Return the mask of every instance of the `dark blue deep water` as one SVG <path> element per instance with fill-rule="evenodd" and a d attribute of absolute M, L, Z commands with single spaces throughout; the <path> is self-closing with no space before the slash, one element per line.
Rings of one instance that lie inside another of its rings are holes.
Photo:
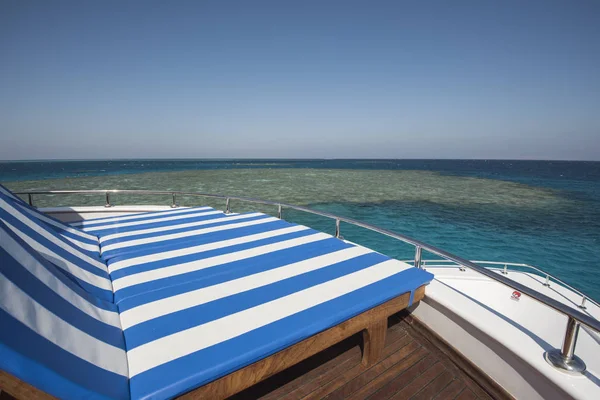
<path fill-rule="evenodd" d="M 430 171 L 440 175 L 441 179 L 452 176 L 471 177 L 512 182 L 534 188 L 548 189 L 561 202 L 557 207 L 520 207 L 518 197 L 513 203 L 480 202 L 465 204 L 445 204 L 425 199 L 359 203 L 346 201 L 342 197 L 338 201 L 312 204 L 313 207 L 362 220 L 415 237 L 466 258 L 484 260 L 509 261 L 537 265 L 600 301 L 600 162 L 465 160 L 111 160 L 107 161 L 41 161 L 0 163 L 0 182 L 9 184 L 21 181 L 192 170 L 278 168 L 293 169 L 389 170 Z M 375 234 L 351 227 L 342 226 L 343 234 L 347 238 L 399 258 L 411 258 L 413 253 L 409 248 Z M 287 218 L 329 231 L 332 227 L 330 222 L 289 212 Z"/>

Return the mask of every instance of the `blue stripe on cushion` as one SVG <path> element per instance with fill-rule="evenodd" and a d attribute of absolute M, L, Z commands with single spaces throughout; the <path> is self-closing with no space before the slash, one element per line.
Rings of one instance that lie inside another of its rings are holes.
<path fill-rule="evenodd" d="M 169 398 L 185 393 L 262 359 L 383 303 L 403 293 L 414 290 L 432 279 L 433 275 L 424 271 L 412 268 L 375 283 L 249 332 L 237 337 L 177 359 L 154 368 L 131 378 L 130 385 L 132 398 L 148 398 L 152 396 L 163 398 Z"/>
<path fill-rule="evenodd" d="M 148 233 L 141 233 L 128 236 L 111 239 L 102 239 L 108 235 L 100 235 L 101 246 L 104 247 L 116 243 L 121 243 L 134 240 L 150 238 L 180 233 L 183 233 L 191 231 L 235 224 L 263 219 L 272 217 L 268 215 L 256 215 L 258 216 L 241 219 L 232 220 L 221 216 L 219 221 L 215 221 L 204 225 L 185 227 L 181 228 L 176 226 L 168 227 L 164 230 Z M 150 226 L 145 229 L 151 229 L 155 226 Z M 133 231 L 134 233 L 137 229 Z"/>
<path fill-rule="evenodd" d="M 53 242 L 47 239 L 37 232 L 3 209 L 0 209 L 0 220 L 5 221 L 11 225 L 21 233 L 55 253 L 60 260 L 48 259 L 52 264 L 56 265 L 61 261 L 67 261 L 76 265 L 76 267 L 86 271 L 97 277 L 98 280 L 103 282 L 104 287 L 98 286 L 92 282 L 88 282 L 59 266 L 60 272 L 90 293 L 96 296 L 100 299 L 112 302 L 113 296 L 108 270 L 102 270 L 81 258 L 86 255 L 67 240 L 61 237 L 50 229 L 43 226 L 40 221 L 33 219 L 29 219 L 38 228 L 51 234 L 53 238 Z M 68 251 L 58 245 L 59 242 L 67 245 L 72 251 Z M 75 256 L 78 252 L 81 256 Z M 98 260 L 99 265 L 102 263 Z"/>
<path fill-rule="evenodd" d="M 98 244 L 96 236 L 82 231 L 71 226 L 47 214 L 45 214 L 23 202 L 17 202 L 8 196 L 4 196 L 0 191 L 0 197 L 6 201 L 10 201 L 20 213 L 24 213 L 45 223 L 51 228 L 55 230 L 60 234 L 68 234 L 79 240 L 88 242 L 97 246 Z"/>
<path fill-rule="evenodd" d="M 357 271 L 387 260 L 388 258 L 378 253 L 370 253 L 345 261 L 327 266 L 313 271 L 240 293 L 156 318 L 134 326 L 124 331 L 127 339 L 127 351 L 139 346 L 162 337 L 200 325 L 268 302 Z"/>
<path fill-rule="evenodd" d="M 76 253 L 80 253 L 92 259 L 100 261 L 99 246 L 97 242 L 98 251 L 94 251 L 83 248 L 72 242 L 52 228 L 36 218 L 31 217 L 21 214 L 21 216 L 36 226 L 33 230 L 8 210 L 0 209 L 0 212 L 6 213 L 3 215 L 9 215 L 14 219 L 4 218 L 9 221 L 11 225 L 16 226 L 17 224 L 30 232 L 35 232 L 35 235 L 46 241 L 49 241 L 38 232 L 48 232 L 53 238 L 53 245 L 60 242 L 65 244 Z"/>
<path fill-rule="evenodd" d="M 98 246 L 98 241 L 96 236 L 84 232 L 65 224 L 58 220 L 31 207 L 20 204 L 15 204 L 18 211 L 22 214 L 28 215 L 40 220 L 40 222 L 46 223 L 48 227 L 54 230 L 58 233 L 72 238 L 82 242 Z"/>
<path fill-rule="evenodd" d="M 126 214 L 117 216 L 88 219 L 72 224 L 72 226 L 81 226 L 83 230 L 103 226 L 107 226 L 108 229 L 112 225 L 128 222 L 136 222 L 158 218 L 165 218 L 177 215 L 184 215 L 202 212 L 219 211 L 209 207 L 192 207 L 184 210 L 178 209 L 150 212 L 145 212 L 134 214 Z"/>
<path fill-rule="evenodd" d="M 64 259 L 76 264 L 83 269 L 93 274 L 106 279 L 109 278 L 107 270 L 103 271 L 99 268 L 87 262 L 80 257 L 76 256 L 77 252 L 86 254 L 67 240 L 58 236 L 55 232 L 53 235 L 53 241 L 51 241 L 16 218 L 3 209 L 0 209 L 0 219 L 7 221 L 11 225 L 27 236 L 33 239 L 40 244 L 48 248 Z M 44 227 L 38 222 L 32 221 L 41 229 L 47 232 L 53 233 L 53 231 Z M 58 245 L 59 242 L 66 244 L 72 251 L 68 251 Z"/>
<path fill-rule="evenodd" d="M 25 382 L 29 382 L 49 393 L 64 398 L 101 397 L 120 399 L 128 399 L 129 395 L 127 378 L 100 368 L 62 349 L 36 333 L 15 319 L 0 308 L 0 342 L 3 346 L 0 352 L 0 369 L 9 372 Z M 57 373 L 61 377 L 55 380 Z"/>
<path fill-rule="evenodd" d="M 92 238 L 85 238 L 68 231 L 63 230 L 55 226 L 49 226 L 49 227 L 65 237 L 71 238 L 80 242 L 95 246 L 99 248 L 99 243 L 97 238 L 96 237 Z M 99 249 L 98 251 L 92 252 L 96 257 L 98 257 Z"/>
<path fill-rule="evenodd" d="M 127 287 L 123 289 L 115 291 L 115 303 L 119 303 L 128 298 L 148 292 L 166 288 L 172 286 L 185 284 L 194 281 L 210 279 L 218 279 L 217 277 L 227 274 L 227 279 L 236 274 L 246 275 L 250 268 L 256 272 L 284 265 L 314 257 L 318 255 L 329 253 L 331 249 L 340 246 L 338 249 L 352 246 L 344 243 L 334 238 L 330 238 L 277 251 L 265 254 L 215 266 L 196 271 L 155 280 Z M 125 308 L 118 307 L 122 312 Z"/>
<path fill-rule="evenodd" d="M 103 289 L 96 286 L 88 283 L 78 278 L 72 274 L 68 271 L 61 269 L 61 273 L 65 275 L 66 278 L 71 280 L 82 288 L 82 289 L 96 297 L 98 300 L 113 303 L 114 299 L 114 295 L 112 290 Z"/>
<path fill-rule="evenodd" d="M 13 193 L 4 186 L 0 185 L 0 198 L 11 201 L 15 204 L 21 206 L 21 207 L 31 211 L 34 215 L 43 217 L 51 220 L 58 224 L 62 225 L 65 230 L 75 229 L 74 228 L 57 219 L 43 213 L 39 211 L 34 207 L 31 206 L 17 195 Z M 82 231 L 78 231 L 85 236 L 91 236 Z"/>
<path fill-rule="evenodd" d="M 176 240 L 165 243 L 158 242 L 153 246 L 145 246 L 138 250 L 128 252 L 124 255 L 115 256 L 110 258 L 109 265 L 136 257 L 138 257 L 161 253 L 172 250 L 181 249 L 238 238 L 251 235 L 294 226 L 294 224 L 281 220 L 271 222 L 233 229 L 198 235 L 193 237 L 194 239 L 190 241 L 189 237 L 183 238 L 180 241 Z"/>
<path fill-rule="evenodd" d="M 123 300 L 119 302 L 119 311 L 123 312 L 140 305 L 210 286 L 280 267 L 352 247 L 353 245 L 332 238 L 321 241 L 300 245 L 300 249 L 292 248 L 229 263 L 223 268 L 210 268 L 195 272 L 180 281 L 176 284 L 154 289 Z M 174 279 L 169 280 L 172 284 Z"/>
<path fill-rule="evenodd" d="M 0 194 L 2 194 L 6 196 L 11 198 L 14 201 L 21 204 L 27 204 L 25 201 L 18 196 L 11 192 L 11 191 L 1 184 L 0 185 Z"/>
<path fill-rule="evenodd" d="M 87 291 L 83 290 L 76 282 L 76 277 L 71 279 L 65 276 L 67 272 L 58 268 L 33 249 L 11 230 L 0 220 L 0 231 L 4 232 L 8 235 L 22 247 L 28 249 L 28 254 L 33 258 L 56 278 L 86 300 L 86 301 L 99 308 L 110 311 L 117 312 L 117 308 L 113 303 L 98 299 L 97 297 L 92 295 Z"/>
<path fill-rule="evenodd" d="M 258 240 L 252 242 L 239 244 L 222 248 L 206 251 L 196 253 L 152 262 L 146 262 L 143 264 L 117 270 L 109 273 L 113 281 L 123 277 L 143 272 L 189 262 L 196 261 L 225 254 L 228 254 L 244 250 L 297 238 L 312 235 L 319 232 L 309 229 Z"/>
<path fill-rule="evenodd" d="M 104 323 L 90 316 L 77 308 L 60 296 L 39 280 L 27 270 L 24 268 L 15 268 L 18 263 L 7 251 L 0 247 L 0 273 L 4 274 L 6 278 L 12 282 L 33 299 L 69 324 L 94 337 L 116 347 L 124 348 L 124 341 L 121 329 Z"/>
<path fill-rule="evenodd" d="M 26 226 L 21 220 L 22 219 L 30 222 L 36 226 L 36 230 L 40 232 L 43 231 L 47 232 L 58 242 L 68 243 L 66 244 L 75 251 L 82 253 L 91 258 L 95 259 L 99 259 L 99 245 L 97 240 L 93 244 L 97 250 L 89 250 L 81 247 L 75 243 L 72 242 L 65 237 L 50 225 L 24 211 L 19 210 L 18 206 L 13 206 L 13 208 L 6 208 L 8 209 L 1 208 L 0 210 L 9 215 L 21 224 L 21 225 Z M 86 242 L 81 238 L 74 238 L 81 242 Z M 15 225 L 12 221 L 10 225 Z M 28 227 L 28 229 L 32 229 Z"/>
<path fill-rule="evenodd" d="M 225 215 L 221 213 L 219 214 L 215 214 L 203 215 L 210 210 L 198 212 L 198 215 L 187 216 L 186 218 L 156 222 L 145 223 L 141 223 L 134 225 L 114 228 L 110 227 L 103 229 L 94 230 L 94 233 L 100 237 L 102 237 L 113 234 L 129 232 L 147 229 L 175 226 L 194 222 L 207 221 L 213 219 L 223 218 Z"/>
<path fill-rule="evenodd" d="M 237 220 L 186 228 L 180 228 L 167 231 L 148 234 L 135 235 L 123 238 L 113 239 L 101 244 L 102 252 L 102 258 L 108 261 L 114 257 L 130 255 L 156 246 L 171 245 L 177 245 L 188 242 L 194 242 L 207 233 L 194 234 L 193 232 L 197 230 L 229 225 L 239 223 L 259 220 L 273 217 L 267 216 L 258 216 L 242 220 Z M 134 245 L 130 245 L 128 242 L 139 239 L 159 238 L 169 234 L 188 233 L 190 234 L 180 238 L 160 240 L 149 243 Z M 123 244 L 123 247 L 107 250 L 105 250 L 107 245 L 117 243 Z"/>
<path fill-rule="evenodd" d="M 96 399 L 100 400 L 111 399 L 109 397 L 96 393 L 69 380 L 45 366 L 23 356 L 9 347 L 5 345 L 0 340 L 0 369 L 1 369 L 43 391 L 60 399 Z M 112 398 L 116 399 L 129 399 L 129 394 L 127 390 L 127 394 Z"/>

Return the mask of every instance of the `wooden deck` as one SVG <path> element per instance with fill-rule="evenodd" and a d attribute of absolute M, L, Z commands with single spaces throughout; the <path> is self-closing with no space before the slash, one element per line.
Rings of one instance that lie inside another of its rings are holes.
<path fill-rule="evenodd" d="M 487 379 L 467 361 L 463 359 L 451 349 L 426 332 L 408 316 L 404 314 L 391 317 L 388 323 L 388 328 L 384 352 L 379 362 L 366 369 L 361 362 L 361 337 L 356 335 L 232 397 L 234 400 L 259 398 L 264 400 L 283 399 L 420 399 L 479 399 L 508 398 L 509 396 Z"/>

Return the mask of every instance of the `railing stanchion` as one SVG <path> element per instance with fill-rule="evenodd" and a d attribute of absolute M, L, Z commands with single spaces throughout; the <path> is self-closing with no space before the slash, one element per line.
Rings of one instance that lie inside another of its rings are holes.
<path fill-rule="evenodd" d="M 226 208 L 225 213 L 228 214 L 231 212 L 230 209 L 230 198 L 226 198 Z"/>
<path fill-rule="evenodd" d="M 336 219 L 336 220 L 335 237 L 338 238 L 340 237 L 340 219 Z"/>
<path fill-rule="evenodd" d="M 414 266 L 417 268 L 421 268 L 422 256 L 422 250 L 421 246 L 416 246 L 415 249 L 415 255 Z"/>
<path fill-rule="evenodd" d="M 581 359 L 574 354 L 580 326 L 580 323 L 572 317 L 568 315 L 568 320 L 565 335 L 561 349 L 554 349 L 545 353 L 545 357 L 548 363 L 564 372 L 579 374 L 586 370 L 586 365 Z"/>
<path fill-rule="evenodd" d="M 111 207 L 110 198 L 110 193 L 108 192 L 107 191 L 105 195 L 106 197 L 106 202 L 105 207 Z"/>
<path fill-rule="evenodd" d="M 543 286 L 549 287 L 550 285 L 550 276 L 548 275 L 546 275 L 545 283 L 543 283 Z"/>
<path fill-rule="evenodd" d="M 507 263 L 506 265 L 505 263 L 504 268 L 502 272 L 505 276 L 506 275 L 508 274 L 507 267 Z"/>
<path fill-rule="evenodd" d="M 277 218 L 280 219 L 282 218 L 282 205 L 280 204 L 278 204 L 278 207 Z"/>
<path fill-rule="evenodd" d="M 580 325 L 575 319 L 569 317 L 568 320 L 565 336 L 561 350 L 561 354 L 564 360 L 568 362 L 572 360 L 574 356 L 574 353 Z"/>
<path fill-rule="evenodd" d="M 586 301 L 586 297 L 584 295 L 582 298 L 581 304 L 577 307 L 584 310 L 588 308 L 585 305 Z"/>
<path fill-rule="evenodd" d="M 29 205 L 33 207 L 33 198 L 32 194 L 28 194 L 28 201 Z"/>
<path fill-rule="evenodd" d="M 171 208 L 175 208 L 177 207 L 176 198 L 176 193 L 172 193 L 172 201 Z"/>

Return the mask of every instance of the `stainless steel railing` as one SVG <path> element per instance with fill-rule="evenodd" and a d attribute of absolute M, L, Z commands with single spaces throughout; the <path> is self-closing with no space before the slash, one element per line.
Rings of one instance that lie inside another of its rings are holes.
<path fill-rule="evenodd" d="M 578 357 L 574 353 L 580 325 L 583 325 L 600 334 L 600 321 L 537 291 L 527 286 L 511 280 L 504 274 L 499 274 L 489 269 L 433 246 L 407 236 L 360 221 L 312 209 L 306 207 L 259 199 L 203 193 L 174 191 L 124 190 L 112 189 L 114 190 L 61 190 L 16 192 L 17 195 L 27 195 L 30 206 L 34 204 L 33 195 L 76 194 L 104 194 L 106 198 L 105 207 L 111 207 L 110 194 L 152 195 L 169 195 L 172 199 L 171 207 L 177 207 L 176 198 L 180 196 L 202 197 L 225 200 L 225 212 L 229 214 L 231 200 L 274 206 L 277 207 L 277 216 L 282 219 L 282 210 L 287 208 L 312 214 L 335 220 L 335 236 L 340 238 L 341 222 L 361 227 L 415 246 L 414 266 L 422 269 L 422 251 L 424 250 L 441 258 L 462 267 L 468 268 L 522 293 L 562 314 L 566 315 L 568 319 L 564 339 L 560 349 L 555 349 L 545 353 L 545 358 L 549 363 L 563 372 L 578 373 L 585 371 L 585 363 Z"/>
<path fill-rule="evenodd" d="M 585 303 L 590 302 L 600 309 L 600 304 L 589 297 L 577 289 L 538 267 L 527 264 L 520 263 L 471 260 L 472 263 L 486 266 L 489 265 L 488 269 L 499 271 L 506 276 L 510 270 L 517 270 L 510 267 L 517 267 L 527 269 L 531 269 L 537 272 L 543 277 L 545 278 L 544 286 L 550 286 L 553 281 L 581 296 L 581 302 L 577 307 L 584 310 L 587 308 Z M 451 261 L 443 259 L 436 260 L 422 260 L 423 266 L 434 268 L 437 267 L 457 267 L 464 271 L 463 267 Z M 412 262 L 412 260 L 403 260 L 406 262 Z"/>

